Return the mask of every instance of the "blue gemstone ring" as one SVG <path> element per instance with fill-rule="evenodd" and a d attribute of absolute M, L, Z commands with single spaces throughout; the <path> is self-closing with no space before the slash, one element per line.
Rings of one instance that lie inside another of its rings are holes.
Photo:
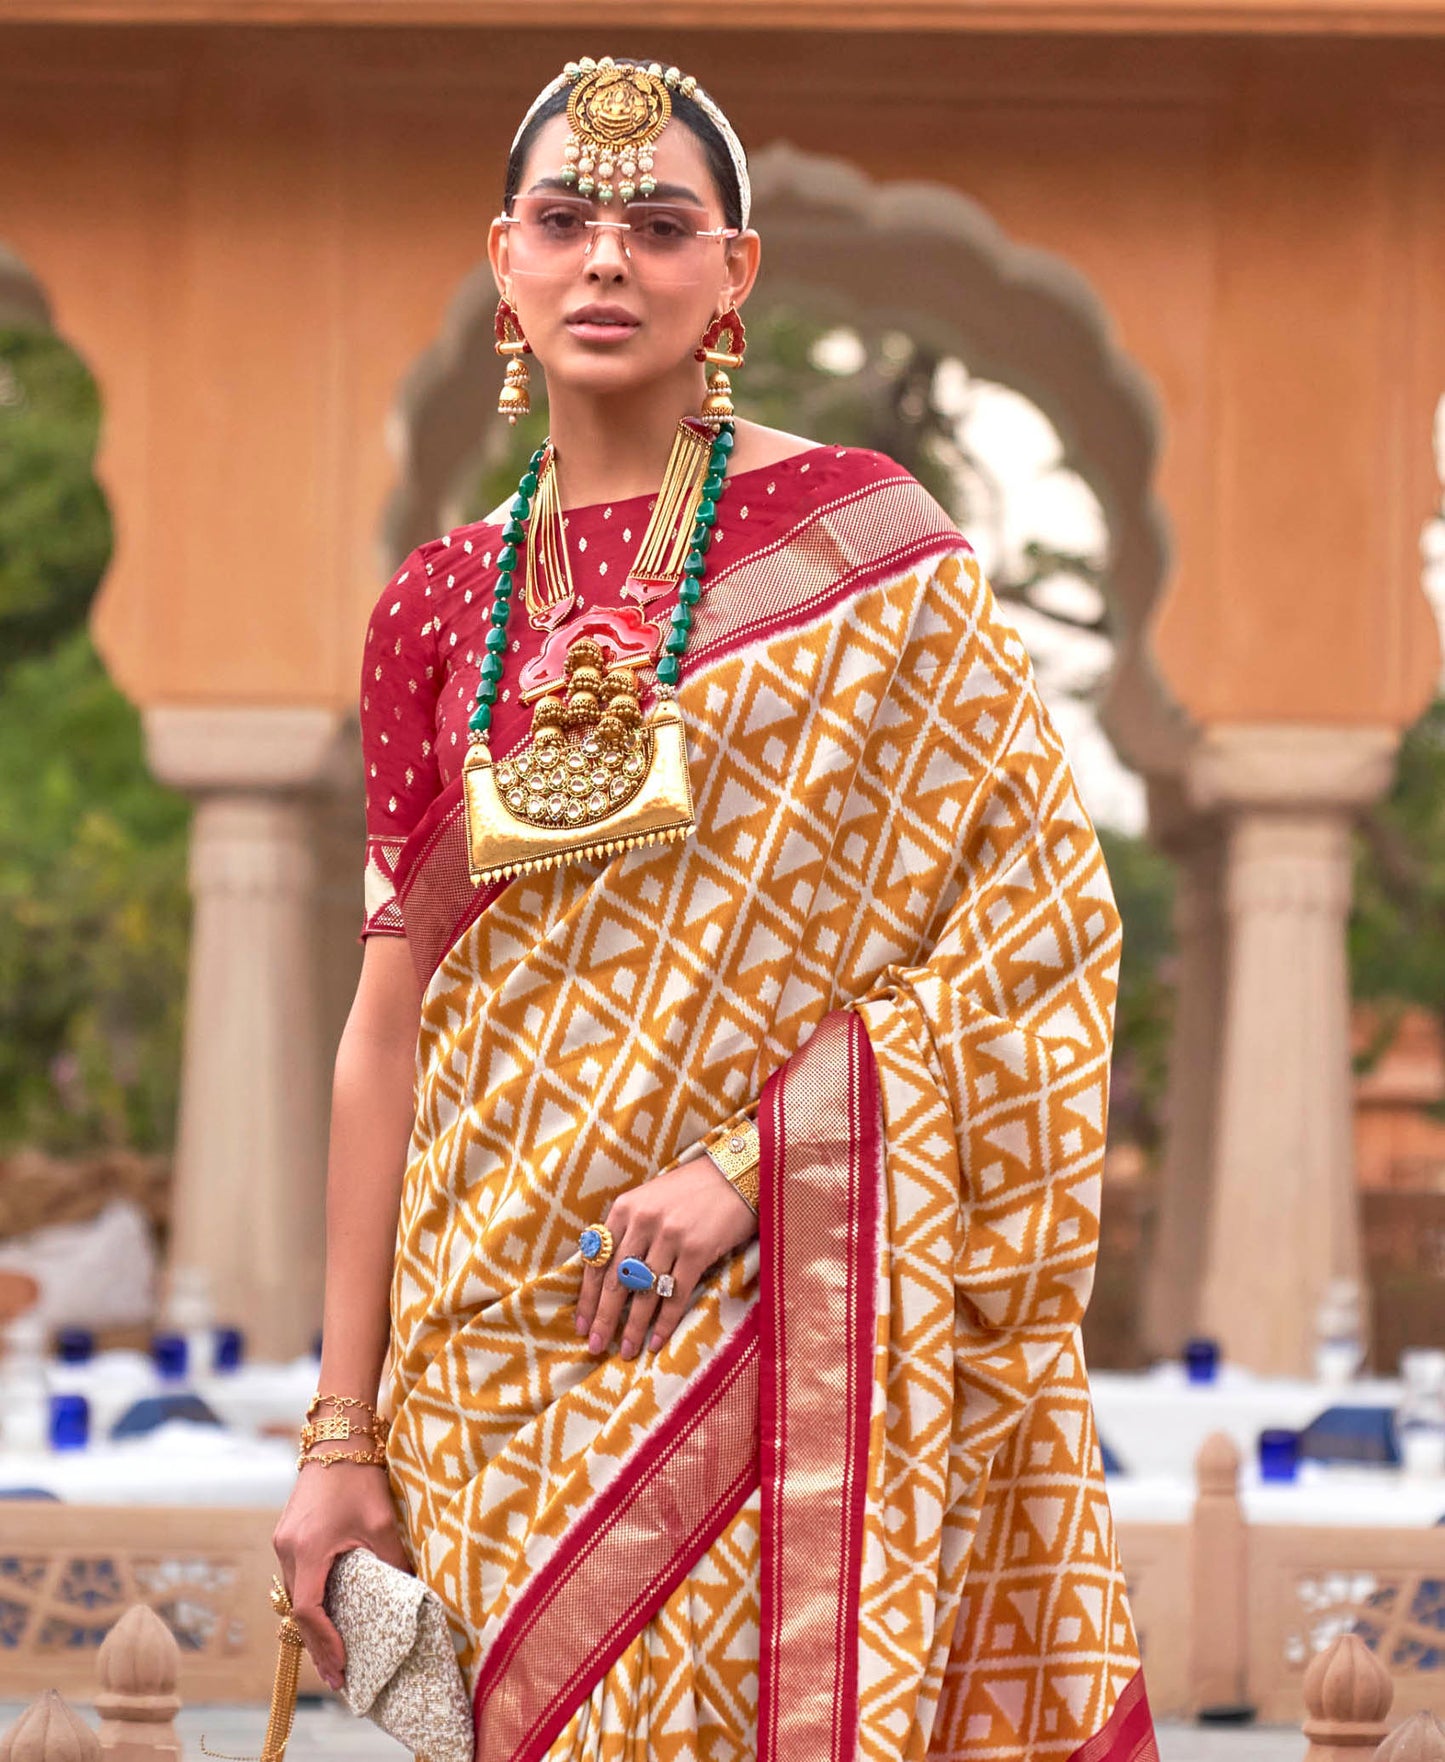
<path fill-rule="evenodd" d="M 671 1296 L 675 1289 L 675 1280 L 670 1273 L 656 1274 L 644 1260 L 634 1257 L 627 1257 L 620 1263 L 617 1273 L 619 1283 L 633 1292 L 649 1292 L 655 1289 L 658 1295 L 666 1298 Z"/>
<path fill-rule="evenodd" d="M 614 1251 L 613 1236 L 604 1224 L 585 1229 L 579 1236 L 578 1244 L 583 1260 L 590 1265 L 601 1267 L 607 1264 Z"/>

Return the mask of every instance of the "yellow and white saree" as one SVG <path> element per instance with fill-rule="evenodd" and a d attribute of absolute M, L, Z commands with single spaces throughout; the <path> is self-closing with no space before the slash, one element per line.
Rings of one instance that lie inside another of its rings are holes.
<path fill-rule="evenodd" d="M 680 685 L 699 824 L 692 839 L 472 890 L 467 882 L 454 723 L 469 702 L 498 531 L 479 523 L 415 552 L 378 607 L 371 640 L 384 644 L 403 611 L 413 635 L 394 652 L 420 698 L 433 775 L 412 824 L 372 819 L 372 929 L 404 929 L 426 982 L 417 1099 L 393 1287 L 390 1477 L 416 1567 L 451 1608 L 475 1700 L 478 1762 L 828 1762 L 1020 1758 L 1125 1762 L 1157 1755 L 1102 1474 L 1078 1329 L 1094 1265 L 1120 931 L 1102 856 L 1016 633 L 1001 616 L 967 546 L 919 484 L 876 454 L 819 450 L 733 481 Z M 592 1357 L 572 1327 L 582 1268 L 576 1240 L 618 1194 L 693 1153 L 743 1112 L 756 1113 L 764 1150 L 758 1238 L 710 1270 L 671 1340 L 631 1361 Z M 574 512 L 570 533 L 603 554 L 622 506 Z M 366 733 L 405 739 L 377 663 Z"/>

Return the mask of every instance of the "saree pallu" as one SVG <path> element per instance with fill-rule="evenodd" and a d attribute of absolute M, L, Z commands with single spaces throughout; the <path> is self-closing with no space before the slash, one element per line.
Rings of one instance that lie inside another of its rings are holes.
<path fill-rule="evenodd" d="M 1095 1253 L 1120 931 L 1103 861 L 1023 651 L 960 536 L 913 479 L 860 465 L 858 483 L 709 577 L 678 694 L 690 741 L 698 827 L 688 841 L 470 889 L 458 786 L 444 790 L 401 854 L 397 899 L 425 985 L 415 1129 L 404 1187 L 394 1288 L 389 1474 L 415 1566 L 451 1609 L 475 1702 L 478 1762 L 850 1762 L 853 1757 L 1125 1761 L 1157 1755 L 1102 1473 L 1079 1334 Z M 674 1165 L 751 1112 L 764 1144 L 758 1237 L 708 1270 L 670 1341 L 632 1361 L 590 1355 L 572 1327 L 583 1270 L 576 1238 L 620 1193 Z"/>

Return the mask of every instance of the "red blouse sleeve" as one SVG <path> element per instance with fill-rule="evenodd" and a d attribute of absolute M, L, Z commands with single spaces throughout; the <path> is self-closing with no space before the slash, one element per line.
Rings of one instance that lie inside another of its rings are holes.
<path fill-rule="evenodd" d="M 436 635 L 438 623 L 428 588 L 427 569 L 419 551 L 413 551 L 402 563 L 373 609 L 364 644 L 360 698 L 367 836 L 365 875 L 365 921 L 361 934 L 405 934 L 395 895 L 395 869 L 400 850 L 441 787 L 436 750 L 436 710 L 442 682 Z"/>

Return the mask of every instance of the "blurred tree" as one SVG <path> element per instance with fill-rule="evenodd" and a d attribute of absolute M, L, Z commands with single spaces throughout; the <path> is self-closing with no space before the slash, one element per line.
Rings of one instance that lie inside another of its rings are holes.
<path fill-rule="evenodd" d="M 1124 931 L 1115 1027 L 1115 1050 L 1110 1093 L 1110 1131 L 1119 1138 L 1153 1152 L 1163 1140 L 1163 1113 L 1174 997 L 1173 866 L 1148 840 L 1101 827 L 1099 833 Z"/>
<path fill-rule="evenodd" d="M 1348 933 L 1353 996 L 1379 1004 L 1379 1032 L 1357 1062 L 1366 1067 L 1388 1047 L 1404 1005 L 1419 1004 L 1445 1022 L 1445 699 L 1439 699 L 1402 739 L 1394 782 L 1388 795 L 1363 815 L 1357 832 L 1353 906 Z"/>
<path fill-rule="evenodd" d="M 40 332 L 0 331 L 0 1147 L 25 1142 L 60 1151 L 114 1144 L 161 1148 L 173 1132 L 188 918 L 185 873 L 187 805 L 152 781 L 144 763 L 138 715 L 110 683 L 85 629 L 85 616 L 110 554 L 109 518 L 91 467 L 99 416 L 95 384 L 61 341 Z"/>
<path fill-rule="evenodd" d="M 26 656 L 42 653 L 83 620 L 110 555 L 110 527 L 105 501 L 91 469 L 100 416 L 97 387 L 81 361 L 58 339 L 40 331 L 0 330 L 0 670 Z"/>

